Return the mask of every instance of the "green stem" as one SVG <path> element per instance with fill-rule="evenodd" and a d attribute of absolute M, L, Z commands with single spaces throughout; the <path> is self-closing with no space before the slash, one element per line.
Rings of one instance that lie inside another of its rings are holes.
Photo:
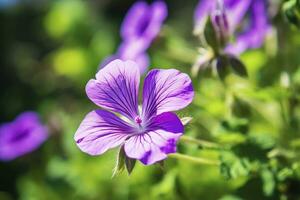
<path fill-rule="evenodd" d="M 193 138 L 194 137 L 186 136 L 181 136 L 180 141 L 188 143 L 192 143 L 200 146 L 206 148 L 218 148 L 216 149 L 220 148 L 220 145 L 219 144 L 207 141 Z"/>
<path fill-rule="evenodd" d="M 233 114 L 232 112 L 233 112 L 232 110 L 234 102 L 234 95 L 228 86 L 226 84 L 225 88 L 226 92 L 225 101 L 227 109 L 227 115 L 228 119 L 232 118 Z"/>
<path fill-rule="evenodd" d="M 200 164 L 203 165 L 201 164 L 214 165 L 219 165 L 219 162 L 217 161 L 211 160 L 204 158 L 200 158 L 186 155 L 178 153 L 173 153 L 175 154 L 169 154 L 169 157 L 185 161 L 191 162 L 196 164 Z"/>

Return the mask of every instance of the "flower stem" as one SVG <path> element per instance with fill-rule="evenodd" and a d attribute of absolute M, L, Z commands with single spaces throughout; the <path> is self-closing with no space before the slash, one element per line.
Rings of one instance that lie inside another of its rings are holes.
<path fill-rule="evenodd" d="M 200 164 L 215 165 L 219 165 L 219 161 L 209 160 L 205 158 L 200 158 L 186 155 L 178 153 L 173 153 L 175 154 L 169 154 L 169 157 L 185 161 L 191 162 L 196 164 Z"/>
<path fill-rule="evenodd" d="M 181 136 L 180 140 L 183 142 L 196 144 L 205 148 L 218 148 L 216 149 L 220 148 L 220 145 L 219 144 L 207 141 L 193 138 L 194 137 L 186 136 Z"/>

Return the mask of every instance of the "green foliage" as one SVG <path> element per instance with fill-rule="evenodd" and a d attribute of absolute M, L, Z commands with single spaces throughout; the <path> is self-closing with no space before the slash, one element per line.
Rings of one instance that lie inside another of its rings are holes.
<path fill-rule="evenodd" d="M 284 13 L 287 18 L 289 21 L 289 22 L 293 24 L 299 28 L 300 26 L 300 1 L 298 0 L 289 0 L 285 2 L 283 7 Z"/>

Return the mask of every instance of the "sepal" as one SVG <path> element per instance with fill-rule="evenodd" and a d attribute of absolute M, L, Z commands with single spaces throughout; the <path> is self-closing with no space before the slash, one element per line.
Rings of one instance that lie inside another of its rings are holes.
<path fill-rule="evenodd" d="M 116 165 L 113 171 L 113 173 L 112 177 L 114 177 L 120 175 L 126 168 L 126 170 L 129 176 L 131 174 L 135 166 L 136 160 L 131 158 L 127 157 L 125 153 L 124 146 L 121 146 L 119 150 L 116 162 Z"/>

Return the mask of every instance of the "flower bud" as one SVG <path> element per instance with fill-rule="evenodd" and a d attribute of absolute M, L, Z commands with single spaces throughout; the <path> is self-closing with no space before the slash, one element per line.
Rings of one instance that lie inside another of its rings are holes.
<path fill-rule="evenodd" d="M 216 32 L 221 45 L 225 45 L 228 39 L 229 33 L 229 25 L 227 15 L 224 7 L 224 3 L 223 0 L 218 0 L 217 3 L 216 7 L 212 12 L 211 17 L 212 23 Z"/>

